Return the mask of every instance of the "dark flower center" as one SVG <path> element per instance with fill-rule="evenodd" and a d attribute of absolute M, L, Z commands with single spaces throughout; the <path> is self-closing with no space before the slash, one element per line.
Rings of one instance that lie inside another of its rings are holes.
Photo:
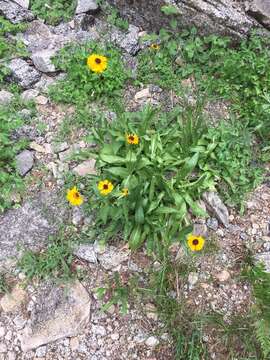
<path fill-rule="evenodd" d="M 104 184 L 103 187 L 104 190 L 107 190 L 108 189 L 108 185 L 106 184 Z"/>
<path fill-rule="evenodd" d="M 134 136 L 130 136 L 129 139 L 130 141 L 134 141 Z"/>
<path fill-rule="evenodd" d="M 78 192 L 75 192 L 74 195 L 75 198 L 79 198 L 80 196 Z"/>
<path fill-rule="evenodd" d="M 99 64 L 101 63 L 101 59 L 97 58 L 96 57 L 95 61 L 98 65 Z"/>
<path fill-rule="evenodd" d="M 198 239 L 194 239 L 192 242 L 194 246 L 198 245 L 199 243 Z"/>

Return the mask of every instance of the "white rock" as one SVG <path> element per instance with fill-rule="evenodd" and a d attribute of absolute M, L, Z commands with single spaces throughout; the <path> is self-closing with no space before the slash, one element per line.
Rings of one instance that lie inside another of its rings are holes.
<path fill-rule="evenodd" d="M 30 0 L 12 0 L 15 2 L 22 7 L 22 8 L 27 9 L 29 8 Z"/>
<path fill-rule="evenodd" d="M 46 355 L 47 350 L 46 346 L 42 346 L 38 348 L 37 347 L 36 353 L 35 353 L 38 358 L 45 357 Z"/>
<path fill-rule="evenodd" d="M 221 271 L 222 272 L 216 274 L 215 277 L 221 282 L 227 282 L 225 281 L 229 280 L 230 276 L 230 273 L 226 270 L 225 270 Z"/>
<path fill-rule="evenodd" d="M 155 346 L 159 345 L 159 340 L 154 336 L 150 336 L 145 342 L 145 344 L 149 347 L 157 347 Z"/>
<path fill-rule="evenodd" d="M 139 101 L 143 99 L 145 99 L 151 97 L 151 94 L 149 88 L 146 88 L 141 90 L 135 94 L 135 101 Z"/>
<path fill-rule="evenodd" d="M 189 273 L 188 278 L 188 282 L 190 286 L 194 286 L 198 281 L 198 274 L 194 272 L 190 272 L 192 273 Z"/>
<path fill-rule="evenodd" d="M 0 338 L 4 336 L 6 331 L 4 327 L 0 327 Z"/>
<path fill-rule="evenodd" d="M 5 90 L 1 90 L 0 93 L 0 105 L 6 105 L 10 104 L 13 98 L 13 94 Z"/>
<path fill-rule="evenodd" d="M 31 149 L 37 151 L 35 152 L 46 153 L 46 149 L 42 146 L 35 142 L 31 142 L 29 145 L 29 146 Z"/>
<path fill-rule="evenodd" d="M 36 104 L 42 105 L 46 105 L 48 102 L 48 98 L 44 96 L 40 95 L 41 96 L 37 96 L 35 100 Z"/>
<path fill-rule="evenodd" d="M 0 353 L 6 353 L 8 349 L 7 350 L 7 345 L 6 344 L 2 342 L 1 344 L 0 342 Z"/>
<path fill-rule="evenodd" d="M 54 65 L 51 60 L 56 54 L 56 50 L 43 50 L 38 52 L 37 52 L 32 55 L 31 58 L 36 68 L 37 69 L 42 72 L 45 73 L 49 73 L 57 71 Z"/>
<path fill-rule="evenodd" d="M 129 252 L 124 252 L 114 247 L 111 246 L 107 248 L 106 249 L 104 253 L 99 255 L 98 259 L 102 267 L 107 270 L 112 270 L 119 267 L 122 263 L 128 260 L 129 256 Z"/>
<path fill-rule="evenodd" d="M 77 14 L 84 13 L 91 11 L 96 11 L 98 8 L 98 6 L 95 0 L 78 0 L 78 1 L 75 13 Z"/>
<path fill-rule="evenodd" d="M 16 360 L 16 356 L 17 357 L 15 352 L 11 351 L 13 352 L 8 352 L 7 356 L 7 360 Z"/>
<path fill-rule="evenodd" d="M 39 92 L 38 90 L 32 89 L 27 89 L 29 90 L 25 90 L 21 95 L 21 99 L 24 101 L 30 101 L 34 99 L 38 96 Z"/>
<path fill-rule="evenodd" d="M 92 331 L 95 335 L 106 336 L 106 331 L 105 327 L 104 327 L 100 325 L 93 325 L 92 327 Z"/>
<path fill-rule="evenodd" d="M 112 335 L 111 333 L 111 339 L 114 341 L 120 340 L 119 339 L 120 336 L 119 333 L 113 333 Z"/>
<path fill-rule="evenodd" d="M 69 337 L 77 336 L 85 327 L 89 323 L 91 301 L 88 293 L 78 280 L 67 288 L 63 289 L 63 287 L 56 287 L 51 290 L 50 291 L 45 300 L 42 295 L 40 298 L 43 303 L 41 308 L 39 303 L 36 305 L 40 311 L 39 313 L 35 312 L 29 323 L 19 335 L 22 351 L 28 351 L 57 340 Z M 54 308 L 55 309 L 51 309 L 52 303 Z"/>
<path fill-rule="evenodd" d="M 1 307 L 4 312 L 13 312 L 17 310 L 26 299 L 27 295 L 25 291 L 18 285 L 11 291 L 13 292 L 4 295 L 0 302 Z"/>
<path fill-rule="evenodd" d="M 87 245 L 81 244 L 83 245 L 79 245 L 79 247 L 74 251 L 74 255 L 78 256 L 78 257 L 91 263 L 97 263 L 97 255 L 95 251 L 94 246 L 90 244 L 89 245 L 85 244 Z"/>

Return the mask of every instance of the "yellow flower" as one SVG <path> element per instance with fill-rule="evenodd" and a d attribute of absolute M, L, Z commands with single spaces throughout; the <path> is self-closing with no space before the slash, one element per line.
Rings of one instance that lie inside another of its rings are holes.
<path fill-rule="evenodd" d="M 94 72 L 99 73 L 101 73 L 106 70 L 108 61 L 107 57 L 101 55 L 95 54 L 91 54 L 87 59 L 87 64 L 90 69 Z"/>
<path fill-rule="evenodd" d="M 127 134 L 126 136 L 126 140 L 128 144 L 130 144 L 137 145 L 139 142 L 139 137 L 135 134 Z"/>
<path fill-rule="evenodd" d="M 121 190 L 123 196 L 128 196 L 129 195 L 129 191 L 128 188 L 123 188 L 122 191 Z"/>
<path fill-rule="evenodd" d="M 108 180 L 103 180 L 105 181 L 100 181 L 98 184 L 98 189 L 100 193 L 100 194 L 105 196 L 112 192 L 112 191 L 114 187 L 112 183 Z"/>
<path fill-rule="evenodd" d="M 83 203 L 84 199 L 83 197 L 79 192 L 76 186 L 73 187 L 73 188 L 67 191 L 66 199 L 70 202 L 71 205 L 75 206 L 79 206 Z"/>
<path fill-rule="evenodd" d="M 187 241 L 189 248 L 193 251 L 198 251 L 202 250 L 204 246 L 205 240 L 202 236 L 199 236 L 191 234 L 187 237 Z"/>
<path fill-rule="evenodd" d="M 160 49 L 160 45 L 156 44 L 156 43 L 152 44 L 151 43 L 150 48 L 154 50 L 159 50 Z"/>

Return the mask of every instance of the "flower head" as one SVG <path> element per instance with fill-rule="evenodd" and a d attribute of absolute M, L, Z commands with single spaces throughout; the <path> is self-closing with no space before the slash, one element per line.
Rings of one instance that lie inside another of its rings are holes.
<path fill-rule="evenodd" d="M 67 193 L 66 198 L 70 203 L 71 205 L 75 206 L 79 206 L 83 203 L 84 199 L 82 195 L 79 192 L 76 186 L 72 187 L 74 188 L 68 190 Z"/>
<path fill-rule="evenodd" d="M 137 144 L 139 143 L 139 139 L 138 135 L 134 134 L 127 134 L 126 136 L 126 140 L 128 144 L 138 145 Z"/>
<path fill-rule="evenodd" d="M 128 188 L 123 188 L 121 192 L 122 194 L 122 196 L 128 196 L 129 195 L 129 191 Z"/>
<path fill-rule="evenodd" d="M 159 50 L 160 49 L 160 45 L 159 45 L 155 43 L 154 43 L 150 45 L 150 48 L 154 50 Z"/>
<path fill-rule="evenodd" d="M 91 54 L 87 59 L 87 65 L 90 69 L 91 70 L 96 73 L 101 73 L 106 70 L 108 61 L 107 57 L 101 55 L 95 54 Z"/>
<path fill-rule="evenodd" d="M 191 234 L 187 237 L 187 241 L 189 248 L 193 251 L 198 251 L 202 250 L 204 246 L 205 240 L 202 236 L 199 236 Z"/>
<path fill-rule="evenodd" d="M 112 192 L 112 191 L 114 187 L 112 183 L 108 180 L 103 180 L 105 181 L 100 181 L 98 184 L 98 189 L 100 193 L 100 194 L 105 196 Z"/>

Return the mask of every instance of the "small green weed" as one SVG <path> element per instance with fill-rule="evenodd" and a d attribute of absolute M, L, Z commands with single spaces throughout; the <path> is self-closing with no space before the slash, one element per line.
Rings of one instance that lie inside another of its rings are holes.
<path fill-rule="evenodd" d="M 77 46 L 73 45 L 69 45 L 63 49 L 55 60 L 57 68 L 66 72 L 67 76 L 56 84 L 51 87 L 50 94 L 53 100 L 57 102 L 73 103 L 79 105 L 87 104 L 91 100 L 99 100 L 106 102 L 108 98 L 112 98 L 120 95 L 128 76 L 125 70 L 121 59 L 120 52 L 111 46 L 103 47 L 92 42 L 87 44 Z M 108 57 L 108 65 L 106 70 L 99 74 L 90 70 L 87 65 L 87 59 L 92 53 L 102 55 Z"/>
<path fill-rule="evenodd" d="M 32 0 L 31 5 L 31 9 L 35 15 L 45 20 L 45 22 L 51 25 L 56 25 L 63 21 L 69 21 L 74 14 L 77 1 L 73 0 L 49 0 L 45 3 L 41 0 Z"/>
<path fill-rule="evenodd" d="M 4 294 L 8 292 L 9 292 L 9 286 L 7 282 L 5 274 L 1 273 L 0 274 L 0 294 Z"/>
<path fill-rule="evenodd" d="M 40 252 L 34 252 L 30 250 L 25 251 L 25 252 L 17 264 L 18 268 L 25 274 L 28 280 L 36 279 L 41 280 L 49 278 L 56 280 L 67 280 L 73 277 L 74 275 L 71 268 L 72 261 L 73 259 L 71 243 L 69 242 L 64 234 L 60 234 L 57 238 L 51 238 L 49 245 L 46 249 Z"/>

